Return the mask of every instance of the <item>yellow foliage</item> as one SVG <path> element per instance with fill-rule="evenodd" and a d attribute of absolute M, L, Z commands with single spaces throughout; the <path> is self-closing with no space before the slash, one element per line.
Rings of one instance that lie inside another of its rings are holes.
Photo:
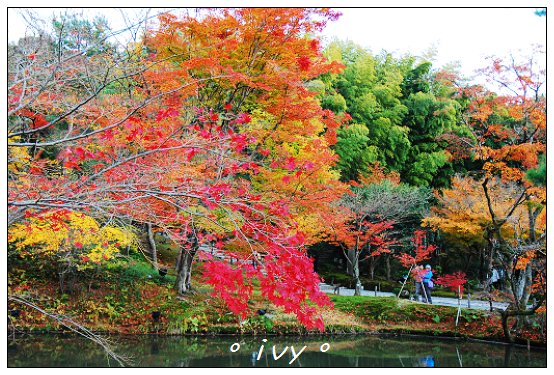
<path fill-rule="evenodd" d="M 232 231 L 243 226 L 243 218 L 239 215 L 221 208 L 216 209 L 211 211 L 201 206 L 190 207 L 189 212 L 193 213 L 198 217 L 195 217 L 195 225 L 207 232 L 221 235 Z"/>
<path fill-rule="evenodd" d="M 9 147 L 8 150 L 8 172 L 16 174 L 22 174 L 26 173 L 25 168 L 28 164 L 31 158 L 28 152 L 29 149 L 24 147 Z M 16 142 L 20 141 L 20 137 L 13 137 L 11 140 L 12 142 Z"/>
<path fill-rule="evenodd" d="M 526 267 L 533 258 L 535 258 L 536 253 L 533 251 L 528 251 L 521 257 L 517 260 L 516 269 L 518 270 L 522 270 L 526 268 Z"/>
<path fill-rule="evenodd" d="M 100 226 L 94 218 L 75 212 L 54 212 L 30 218 L 23 222 L 11 226 L 8 231 L 8 242 L 24 255 L 34 256 L 39 255 L 52 255 L 77 249 L 84 261 L 90 261 L 98 263 L 112 258 L 118 253 L 120 248 L 132 245 L 135 241 L 135 236 L 130 232 L 111 226 Z"/>
<path fill-rule="evenodd" d="M 433 209 L 431 215 L 423 220 L 423 225 L 442 232 L 464 241 L 475 240 L 482 241 L 486 229 L 491 227 L 492 219 L 482 186 L 482 181 L 476 181 L 468 177 L 464 178 L 454 177 L 452 181 L 452 188 L 443 190 L 441 194 L 436 194 L 439 205 Z M 492 208 L 498 221 L 511 210 L 521 192 L 516 185 L 503 183 L 500 179 L 492 179 L 488 185 Z M 525 238 L 529 230 L 528 216 L 524 205 L 519 205 L 514 211 L 501 229 L 501 233 L 506 240 L 517 241 L 518 236 Z M 539 226 L 536 231 L 542 232 Z"/>

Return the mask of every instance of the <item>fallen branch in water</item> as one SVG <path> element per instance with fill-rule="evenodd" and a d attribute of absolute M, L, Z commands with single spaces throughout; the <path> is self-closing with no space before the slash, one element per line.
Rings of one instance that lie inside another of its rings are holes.
<path fill-rule="evenodd" d="M 94 342 L 102 347 L 106 353 L 109 361 L 109 357 L 113 358 L 122 367 L 133 365 L 130 359 L 114 352 L 109 341 L 102 337 L 95 334 L 85 327 L 66 316 L 49 313 L 33 303 L 27 300 L 17 296 L 8 296 L 8 300 L 25 305 L 56 321 L 73 332 L 74 332 Z"/>

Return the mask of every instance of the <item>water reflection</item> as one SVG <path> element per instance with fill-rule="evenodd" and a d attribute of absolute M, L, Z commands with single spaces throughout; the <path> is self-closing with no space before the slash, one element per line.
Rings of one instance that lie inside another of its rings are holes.
<path fill-rule="evenodd" d="M 525 348 L 495 344 L 425 338 L 400 337 L 351 336 L 285 337 L 267 337 L 267 342 L 262 342 L 262 337 L 246 336 L 195 337 L 172 337 L 142 336 L 138 337 L 111 337 L 117 352 L 133 358 L 133 366 L 142 367 L 546 367 L 546 350 L 529 350 Z M 105 353 L 95 344 L 79 337 L 52 335 L 18 336 L 15 340 L 10 339 L 8 347 L 8 367 L 96 367 L 117 366 L 114 362 L 107 361 Z M 331 348 L 326 352 L 321 352 L 322 344 L 328 342 Z M 237 342 L 241 348 L 233 353 L 229 348 Z M 294 357 L 292 353 L 292 346 L 297 358 L 289 364 Z M 280 356 L 286 346 L 290 348 Z M 265 348 L 260 355 L 261 344 Z M 305 351 L 297 355 L 305 345 Z"/>
<path fill-rule="evenodd" d="M 435 361 L 433 356 L 432 355 L 428 355 L 428 356 L 421 358 L 418 363 L 420 365 L 417 367 L 435 367 Z"/>

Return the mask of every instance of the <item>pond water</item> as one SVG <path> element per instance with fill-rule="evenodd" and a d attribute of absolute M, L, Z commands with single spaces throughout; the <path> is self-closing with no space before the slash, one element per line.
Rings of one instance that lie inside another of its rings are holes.
<path fill-rule="evenodd" d="M 249 336 L 185 337 L 139 336 L 113 336 L 109 338 L 116 352 L 129 358 L 135 367 L 423 367 L 427 366 L 444 367 L 546 367 L 546 350 L 478 342 L 404 336 L 359 336 L 317 336 L 313 337 L 297 336 L 277 337 Z M 101 347 L 90 341 L 80 337 L 60 335 L 23 335 L 8 340 L 8 367 L 105 367 L 118 365 L 113 359 L 109 360 Z M 274 359 L 273 346 L 278 359 Z M 260 347 L 263 343 L 264 347 L 260 355 Z M 293 346 L 296 360 L 291 352 Z M 287 350 L 280 356 L 287 345 Z"/>

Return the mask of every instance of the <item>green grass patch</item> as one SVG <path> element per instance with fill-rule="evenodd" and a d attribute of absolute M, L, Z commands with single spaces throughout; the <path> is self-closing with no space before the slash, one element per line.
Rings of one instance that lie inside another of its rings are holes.
<path fill-rule="evenodd" d="M 350 313 L 368 322 L 374 321 L 413 322 L 428 322 L 441 323 L 448 319 L 456 318 L 457 308 L 447 306 L 429 305 L 405 300 L 401 300 L 394 297 L 372 297 L 330 296 L 337 310 Z M 462 309 L 462 316 L 464 320 L 469 321 L 479 320 L 487 316 L 483 312 L 474 310 L 466 310 Z"/>

